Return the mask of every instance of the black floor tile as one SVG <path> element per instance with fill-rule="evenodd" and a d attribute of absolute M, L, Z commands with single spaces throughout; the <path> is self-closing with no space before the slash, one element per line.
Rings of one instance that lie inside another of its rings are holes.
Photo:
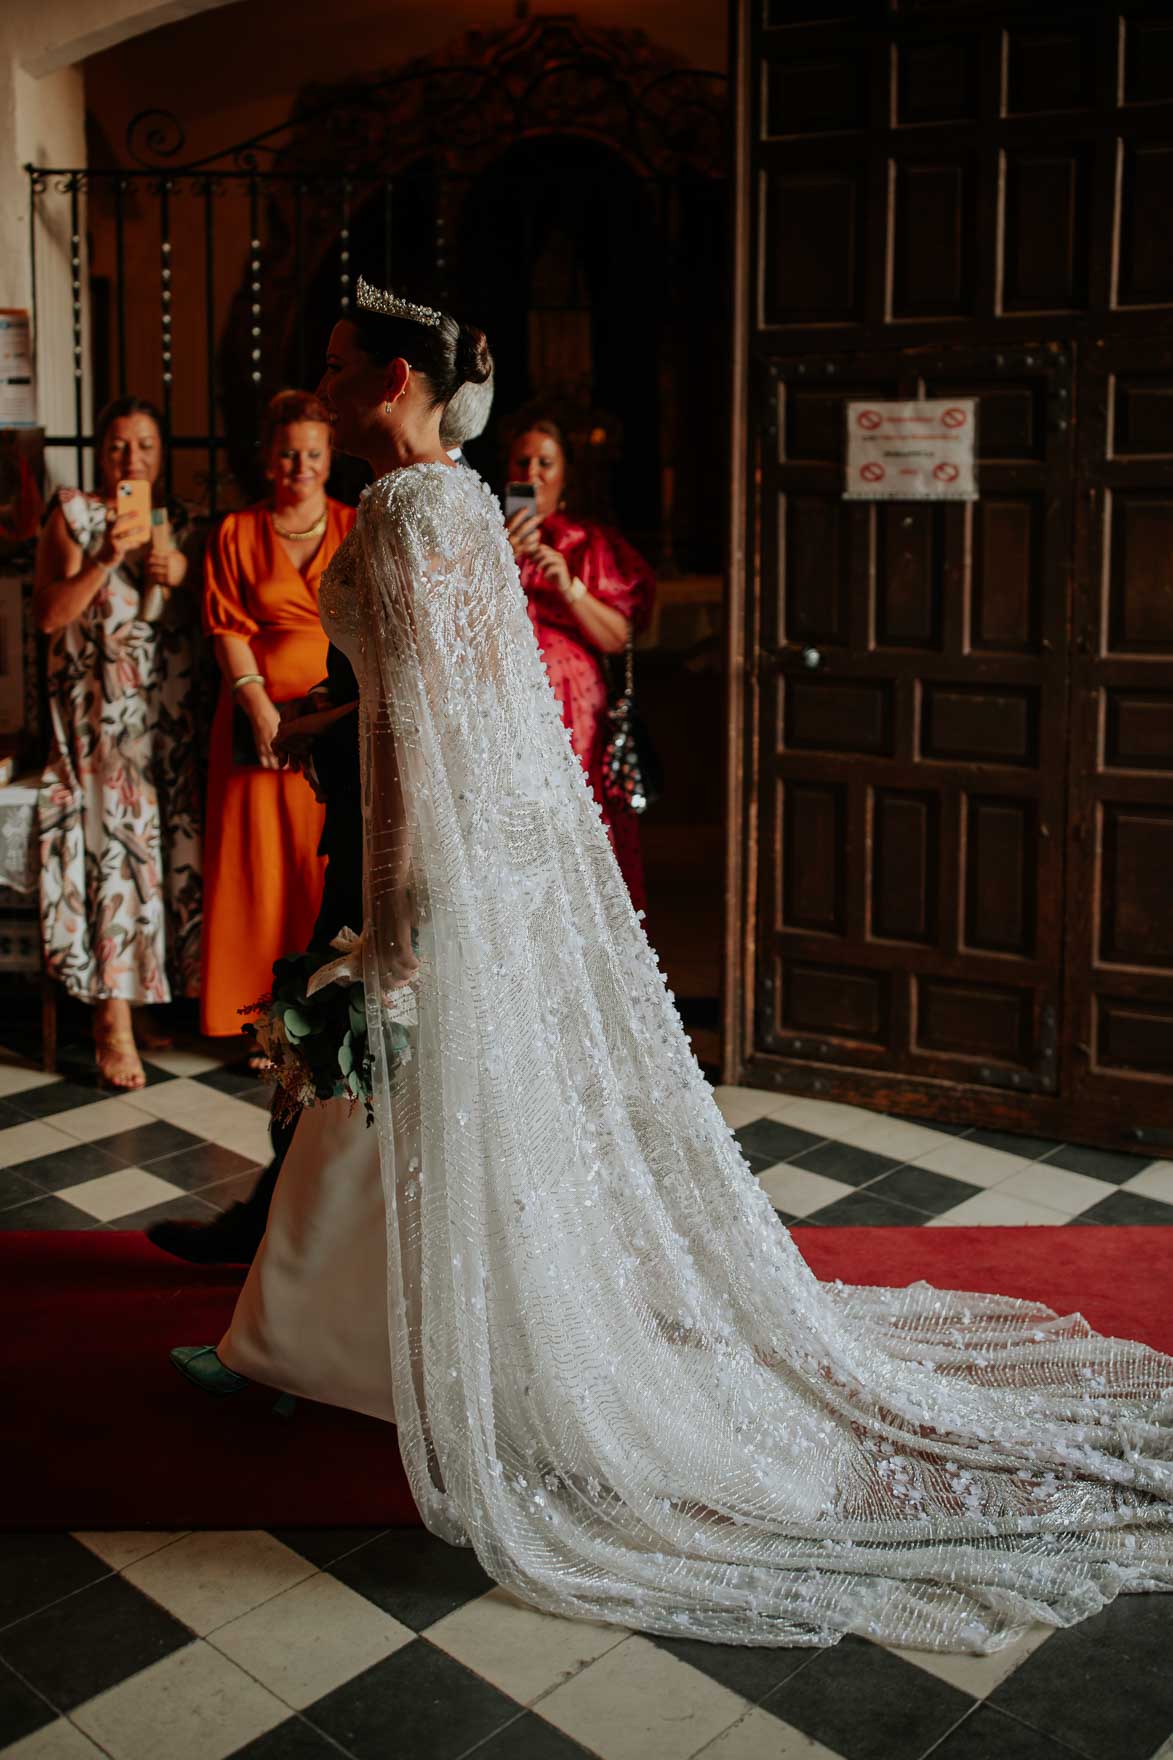
<path fill-rule="evenodd" d="M 293 1716 L 239 1750 L 234 1750 L 229 1760 L 340 1760 L 340 1750 L 336 1743 L 329 1740 L 300 1717 Z"/>
<path fill-rule="evenodd" d="M 95 1219 L 72 1205 L 52 1194 L 44 1194 L 27 1202 L 0 1211 L 0 1230 L 76 1230 L 96 1227 Z"/>
<path fill-rule="evenodd" d="M 763 1118 L 741 1128 L 735 1133 L 740 1149 L 755 1171 L 789 1159 L 818 1145 L 823 1139 L 816 1135 L 768 1118 Z"/>
<path fill-rule="evenodd" d="M 29 1117 L 47 1119 L 56 1114 L 93 1104 L 107 1095 L 99 1089 L 95 1078 L 93 1083 L 88 1084 L 73 1080 L 63 1079 L 23 1092 L 18 1103 L 20 1111 Z"/>
<path fill-rule="evenodd" d="M 808 1664 L 763 1700 L 763 1707 L 846 1760 L 918 1760 L 972 1709 L 973 1698 L 885 1649 L 850 1636 L 829 1650 L 819 1651 Z"/>
<path fill-rule="evenodd" d="M 847 1143 L 828 1141 L 793 1158 L 797 1165 L 855 1187 L 863 1186 L 900 1166 L 900 1161 Z"/>
<path fill-rule="evenodd" d="M 724 1645 L 648 1634 L 653 1643 L 755 1705 L 810 1662 L 815 1652 L 799 1648 Z"/>
<path fill-rule="evenodd" d="M 905 1115 L 894 1115 L 903 1121 L 917 1125 L 940 1132 L 946 1135 L 955 1137 L 968 1136 L 971 1132 L 973 1127 L 963 1124 L 947 1123 L 937 1119 L 923 1116 Z"/>
<path fill-rule="evenodd" d="M 17 1124 L 27 1122 L 31 1115 L 20 1110 L 19 1105 L 20 1094 L 16 1094 L 0 1102 L 0 1130 L 8 1128 Z"/>
<path fill-rule="evenodd" d="M 259 1089 L 263 1091 L 267 1105 L 273 1093 L 272 1086 L 261 1081 L 255 1073 L 249 1072 L 245 1064 L 238 1063 L 211 1071 L 203 1072 L 194 1078 L 200 1084 L 223 1094 L 238 1098 L 248 1098 Z"/>
<path fill-rule="evenodd" d="M 55 1714 L 50 1706 L 10 1671 L 4 1664 L 0 1662 L 0 1745 L 6 1748 L 55 1720 Z"/>
<path fill-rule="evenodd" d="M 184 1193 L 174 1200 L 166 1200 L 132 1213 L 111 1219 L 101 1226 L 107 1231 L 143 1231 L 157 1221 L 168 1220 L 190 1220 L 208 1223 L 221 1213 L 197 1195 Z"/>
<path fill-rule="evenodd" d="M 124 1166 L 142 1166 L 165 1157 L 171 1157 L 179 1152 L 203 1146 L 203 1138 L 164 1120 L 157 1119 L 101 1139 L 103 1149 L 120 1157 L 120 1164 Z"/>
<path fill-rule="evenodd" d="M 1151 1164 L 1151 1157 L 1129 1155 L 1097 1148 L 1064 1145 L 1047 1156 L 1047 1163 L 1075 1172 L 1097 1178 L 1120 1186 Z"/>
<path fill-rule="evenodd" d="M 1072 1219 L 1072 1224 L 1094 1225 L 1173 1226 L 1173 1205 L 1133 1192 L 1119 1190 L 1098 1201 L 1088 1209 Z"/>
<path fill-rule="evenodd" d="M 988 1696 L 990 1704 L 1093 1760 L 1148 1760 L 1173 1729 L 1173 1604 L 1167 1595 L 1121 1596 L 1091 1620 L 1056 1633 Z"/>
<path fill-rule="evenodd" d="M 775 1214 L 780 1222 L 787 1228 L 791 1228 L 802 1225 L 802 1219 L 780 1209 L 775 1206 Z"/>
<path fill-rule="evenodd" d="M 55 1192 L 119 1170 L 133 1163 L 129 1160 L 109 1151 L 107 1145 L 108 1139 L 101 1144 L 85 1143 L 17 1164 L 13 1171 L 43 1192 Z"/>
<path fill-rule="evenodd" d="M 31 1533 L 0 1533 L 0 1630 L 111 1574 L 108 1566 L 81 1544 L 65 1534 Z"/>
<path fill-rule="evenodd" d="M 932 1751 L 932 1760 L 1073 1760 L 1074 1750 L 988 1705 L 980 1705 Z"/>
<path fill-rule="evenodd" d="M 427 1760 L 453 1760 L 518 1717 L 518 1704 L 425 1641 L 416 1640 L 307 1708 L 304 1716 L 359 1760 L 388 1760 L 390 1731 L 394 1731 L 394 1753 L 406 1756 L 427 1756 Z"/>
<path fill-rule="evenodd" d="M 25 1202 L 40 1195 L 40 1188 L 30 1180 L 11 1168 L 1 1168 L 0 1173 L 0 1210 Z"/>
<path fill-rule="evenodd" d="M 121 1577 L 109 1576 L 0 1632 L 0 1657 L 59 1711 L 67 1712 L 193 1641 L 191 1632 Z"/>
<path fill-rule="evenodd" d="M 494 1586 L 469 1549 L 451 1547 L 419 1529 L 396 1529 L 330 1566 L 331 1574 L 417 1633 Z"/>
<path fill-rule="evenodd" d="M 967 1140 L 986 1146 L 1031 1159 L 1037 1159 L 1063 1147 L 1061 1143 L 1055 1140 L 991 1129 L 975 1129 L 970 1132 Z"/>
<path fill-rule="evenodd" d="M 199 1197 L 220 1211 L 225 1211 L 237 1203 L 248 1201 L 253 1193 L 262 1170 L 258 1167 L 253 1167 L 247 1172 L 199 1189 Z"/>
<path fill-rule="evenodd" d="M 251 1091 L 234 1096 L 267 1113 L 272 1110 L 273 1090 L 271 1086 L 265 1085 L 256 1087 Z"/>
<path fill-rule="evenodd" d="M 925 1224 L 925 1212 L 913 1209 L 903 1204 L 874 1196 L 871 1187 L 854 1191 L 838 1199 L 804 1219 L 805 1223 L 829 1226 L 916 1226 Z"/>
<path fill-rule="evenodd" d="M 910 1206 L 929 1215 L 940 1215 L 981 1191 L 980 1187 L 909 1163 L 884 1176 L 868 1187 L 868 1194 Z"/>
<path fill-rule="evenodd" d="M 189 1145 L 182 1147 L 178 1153 L 169 1153 L 151 1163 L 150 1172 L 187 1191 L 193 1191 L 229 1180 L 237 1176 L 255 1174 L 256 1164 L 247 1157 L 219 1145 L 190 1138 Z"/>
<path fill-rule="evenodd" d="M 590 1752 L 532 1712 L 526 1712 L 477 1748 L 468 1760 L 595 1760 Z"/>
<path fill-rule="evenodd" d="M 274 1538 L 321 1569 L 379 1538 L 390 1530 L 375 1528 L 331 1527 L 327 1528 L 277 1529 L 271 1531 Z"/>

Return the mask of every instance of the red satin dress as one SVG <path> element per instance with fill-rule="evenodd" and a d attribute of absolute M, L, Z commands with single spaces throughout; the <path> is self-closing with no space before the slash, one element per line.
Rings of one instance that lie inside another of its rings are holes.
<path fill-rule="evenodd" d="M 588 639 L 557 587 L 550 583 L 533 558 L 518 559 L 529 615 L 574 748 L 599 803 L 615 854 L 636 908 L 647 908 L 637 815 L 608 800 L 603 788 L 603 758 L 609 730 L 606 712 L 608 687 L 601 651 Z M 632 621 L 637 634 L 647 626 L 654 605 L 655 581 L 647 562 L 617 533 L 608 528 L 555 513 L 541 524 L 540 540 L 565 555 L 572 579 L 581 578 L 590 594 Z"/>

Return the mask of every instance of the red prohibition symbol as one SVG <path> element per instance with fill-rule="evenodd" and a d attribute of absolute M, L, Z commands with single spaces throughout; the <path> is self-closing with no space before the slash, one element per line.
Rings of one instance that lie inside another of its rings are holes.
<path fill-rule="evenodd" d="M 861 479 L 870 483 L 877 483 L 883 480 L 886 474 L 884 465 L 873 461 L 861 466 L 860 473 Z"/>
<path fill-rule="evenodd" d="M 945 483 L 950 483 L 956 481 L 959 475 L 959 469 L 957 465 L 947 461 L 938 464 L 934 469 L 933 475 L 936 480 Z"/>
<path fill-rule="evenodd" d="M 966 425 L 967 419 L 967 412 L 959 408 L 948 408 L 943 412 L 941 420 L 944 427 L 952 429 L 958 429 Z"/>
<path fill-rule="evenodd" d="M 871 432 L 881 427 L 883 418 L 877 410 L 865 409 L 858 416 L 857 421 L 860 428 Z"/>

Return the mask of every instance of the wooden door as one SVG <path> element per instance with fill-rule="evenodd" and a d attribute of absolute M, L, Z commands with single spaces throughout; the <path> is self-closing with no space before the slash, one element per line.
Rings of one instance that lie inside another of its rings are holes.
<path fill-rule="evenodd" d="M 1073 629 L 1067 1012 L 1074 1112 L 1087 1131 L 1167 1152 L 1173 1144 L 1173 338 L 1094 346 L 1081 376 L 1079 560 Z"/>
<path fill-rule="evenodd" d="M 732 423 L 725 1078 L 829 1094 L 901 1110 L 1141 1147 L 1173 1145 L 1173 686 L 1164 678 L 1173 652 L 1173 21 L 1167 0 L 1130 0 L 1128 7 L 1055 0 L 733 0 L 738 209 Z M 981 498 L 973 507 L 842 503 L 843 404 L 850 395 L 978 398 Z"/>
<path fill-rule="evenodd" d="M 857 1090 L 894 1100 L 929 1097 L 942 1081 L 1015 1094 L 1055 1092 L 1065 817 L 1066 632 L 1070 535 L 1070 360 L 1059 348 L 775 360 L 764 369 L 759 741 L 755 759 L 759 820 L 753 1077 L 787 1062 L 789 1077 L 851 1068 Z M 978 503 L 843 501 L 846 403 L 853 398 L 976 397 L 980 400 Z"/>

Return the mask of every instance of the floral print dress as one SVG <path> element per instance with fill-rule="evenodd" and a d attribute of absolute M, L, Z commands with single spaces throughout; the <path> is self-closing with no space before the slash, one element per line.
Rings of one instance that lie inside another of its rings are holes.
<path fill-rule="evenodd" d="M 188 583 L 172 595 L 158 624 L 141 620 L 142 570 L 125 560 L 79 619 L 51 635 L 47 655 L 52 746 L 39 794 L 41 919 L 46 968 L 71 994 L 88 1002 L 111 999 L 153 1004 L 198 993 L 201 914 L 200 797 L 196 745 L 196 601 Z M 100 549 L 108 515 L 104 503 L 78 491 L 61 491 L 58 500 L 70 535 L 88 556 Z"/>

